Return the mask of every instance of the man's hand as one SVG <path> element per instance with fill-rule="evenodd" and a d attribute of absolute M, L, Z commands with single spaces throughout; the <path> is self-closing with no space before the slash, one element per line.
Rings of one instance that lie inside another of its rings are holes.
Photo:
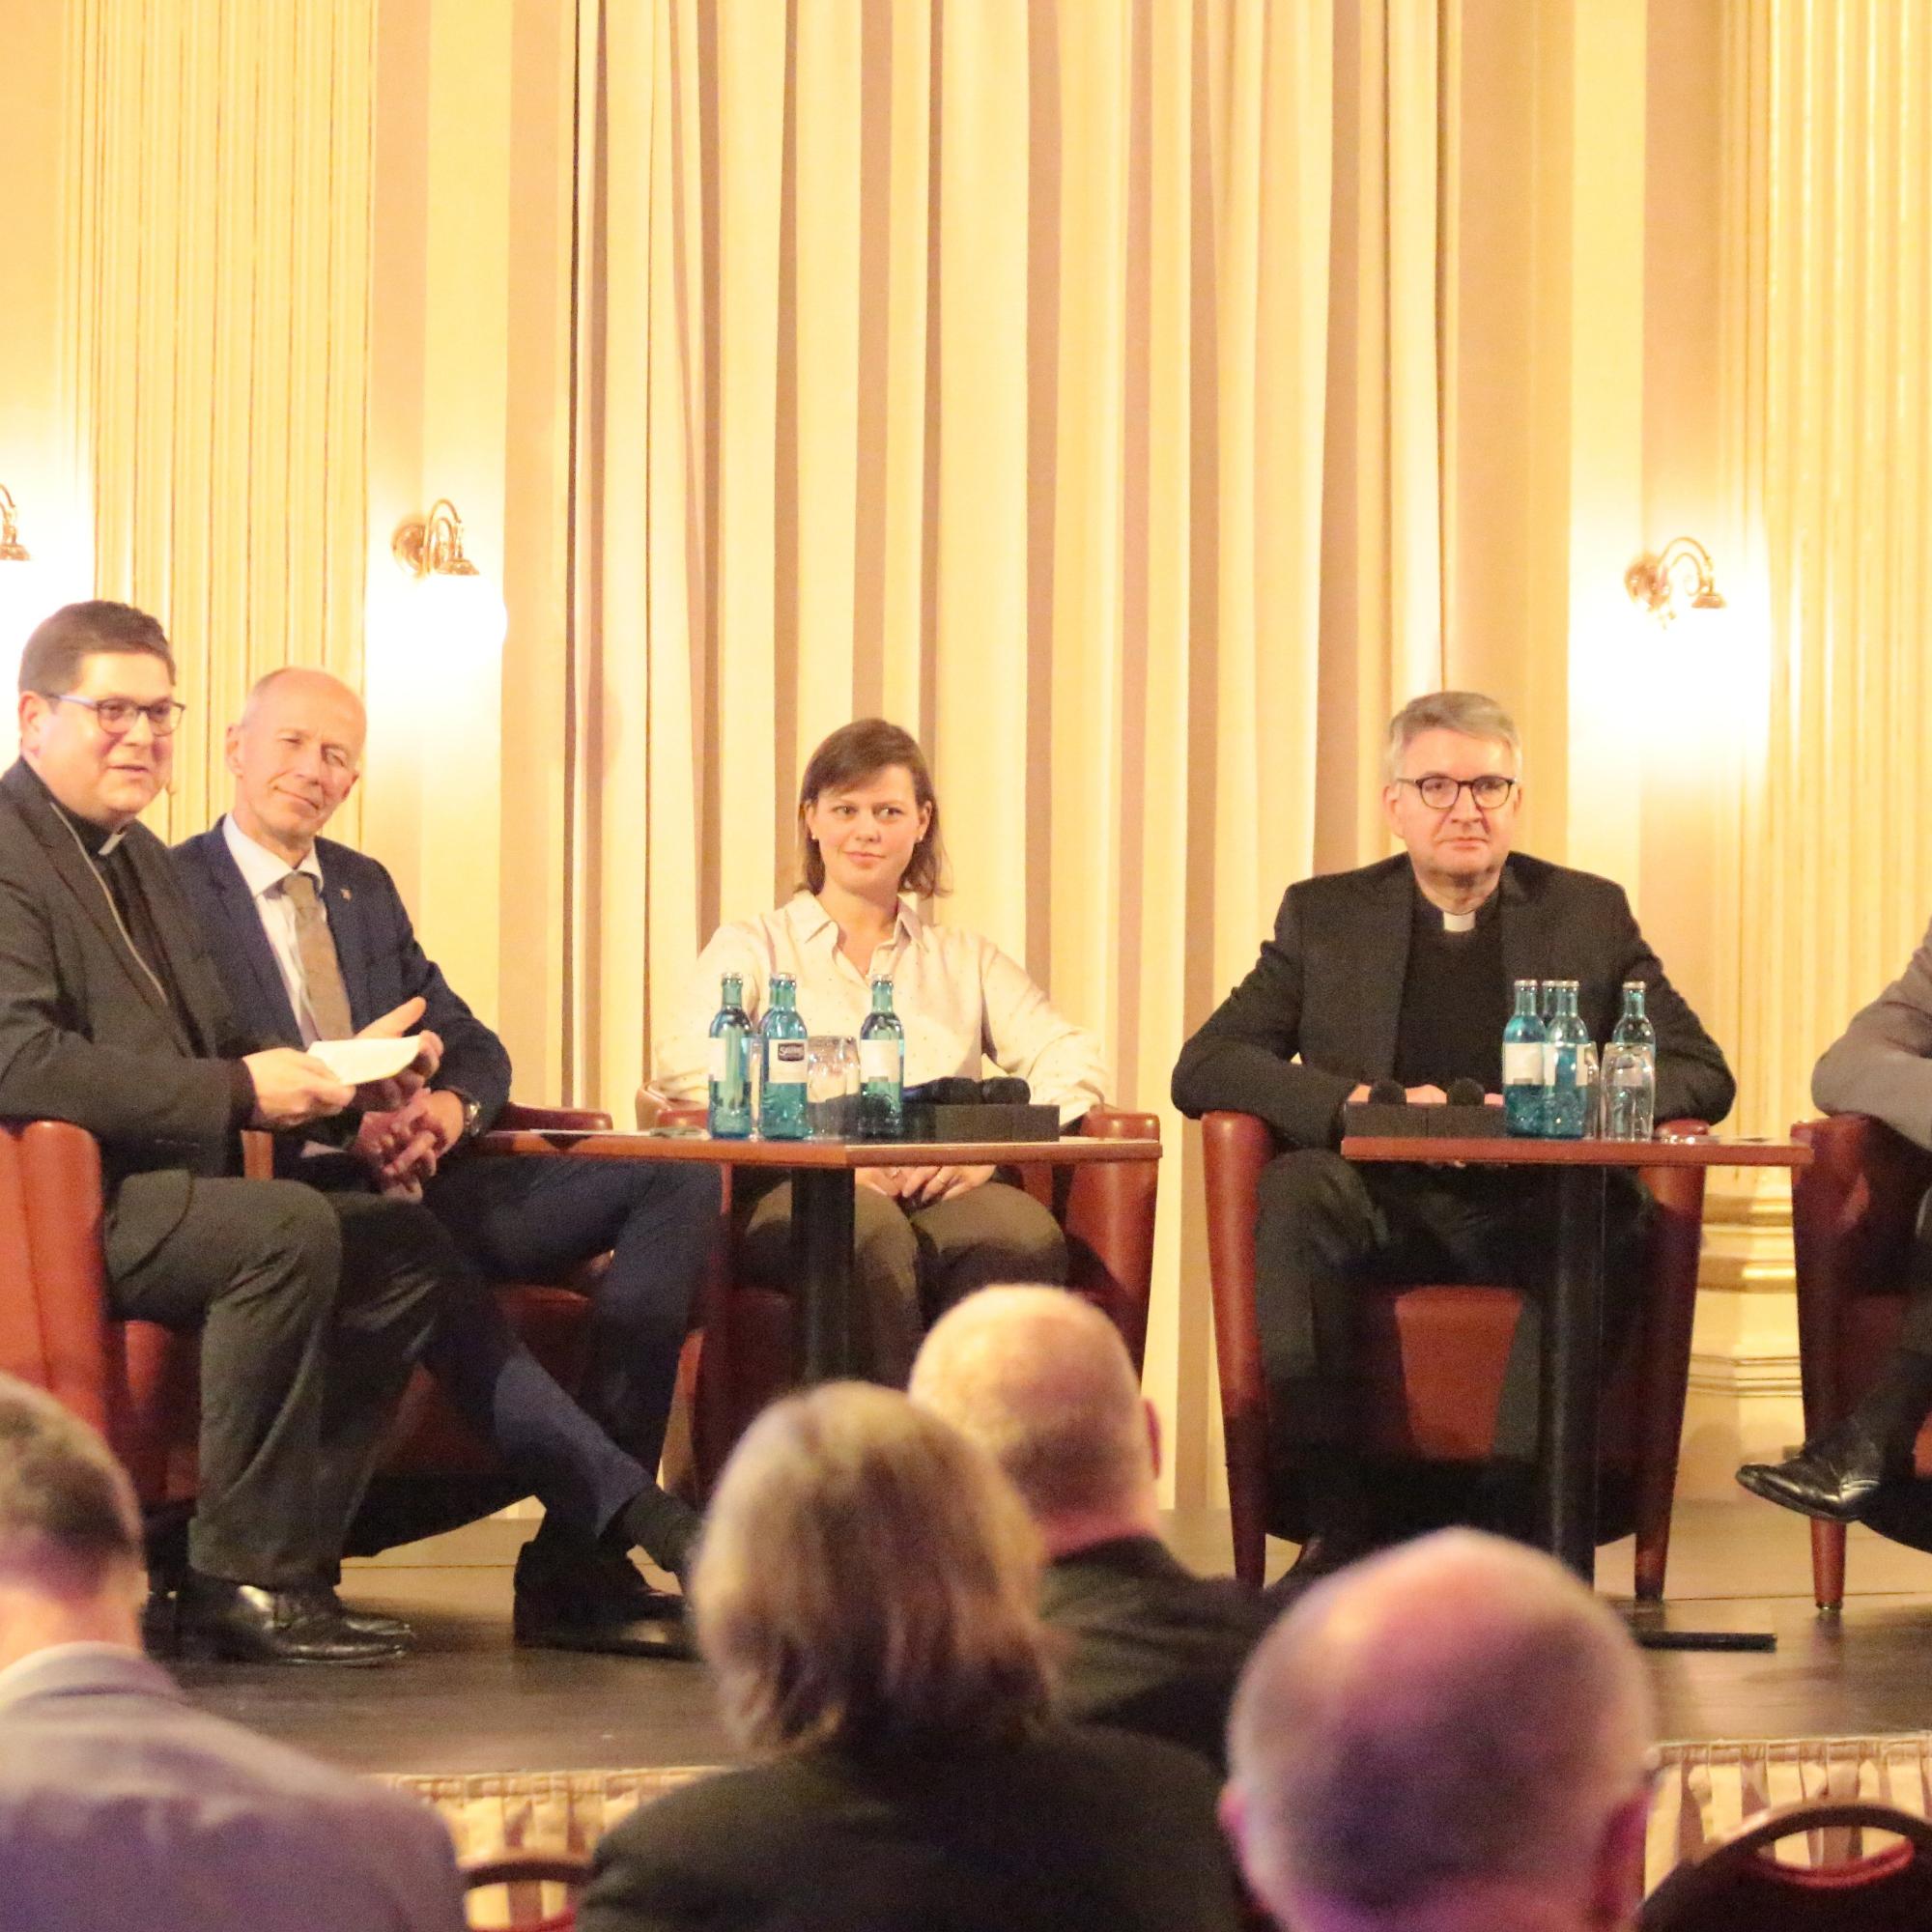
<path fill-rule="evenodd" d="M 249 1125 L 278 1130 L 299 1125 L 342 1112 L 354 1098 L 354 1090 L 337 1080 L 322 1063 L 306 1053 L 288 1048 L 273 1048 L 246 1056 L 243 1061 L 255 1092 L 255 1108 L 249 1119 Z"/>
<path fill-rule="evenodd" d="M 365 1116 L 354 1151 L 389 1192 L 412 1189 L 419 1196 L 422 1183 L 434 1176 L 441 1156 L 463 1137 L 464 1105 L 452 1092 L 420 1090 L 399 1108 Z"/>

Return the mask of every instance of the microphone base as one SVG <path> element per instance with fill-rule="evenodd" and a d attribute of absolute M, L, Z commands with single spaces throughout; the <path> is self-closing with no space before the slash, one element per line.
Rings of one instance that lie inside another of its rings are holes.
<path fill-rule="evenodd" d="M 1344 1136 L 1435 1138 L 1507 1138 L 1505 1110 L 1499 1106 L 1445 1104 L 1395 1104 L 1365 1102 L 1345 1104 L 1342 1117 Z"/>

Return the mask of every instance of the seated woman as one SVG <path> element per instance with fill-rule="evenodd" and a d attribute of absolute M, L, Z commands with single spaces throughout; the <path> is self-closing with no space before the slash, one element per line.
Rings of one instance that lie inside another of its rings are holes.
<path fill-rule="evenodd" d="M 810 1033 L 856 1037 L 870 1007 L 869 980 L 889 976 L 905 1034 L 905 1081 L 909 1087 L 951 1076 L 980 1077 L 985 1059 L 1029 1083 L 1035 1102 L 1055 1105 L 1068 1123 L 1104 1097 L 1105 1070 L 1097 1038 L 1063 1018 L 1021 968 L 982 935 L 927 922 L 908 895 L 928 897 L 943 893 L 938 804 L 923 754 L 912 735 L 882 720 L 860 720 L 833 733 L 810 756 L 801 785 L 798 818 L 802 887 L 786 904 L 763 918 L 723 925 L 705 948 L 672 1031 L 657 1044 L 655 1086 L 676 1099 L 706 1095 L 708 1034 L 725 974 L 742 979 L 746 1012 L 756 1022 L 774 973 L 796 979 L 798 1008 Z M 1067 1264 L 1064 1236 L 1047 1209 L 983 1166 L 860 1169 L 854 1264 L 862 1364 L 871 1379 L 903 1386 L 923 1324 L 973 1289 L 998 1281 L 1065 1282 Z M 743 1170 L 733 1179 L 743 1261 L 758 1279 L 782 1287 L 788 1274 L 791 1188 Z"/>
<path fill-rule="evenodd" d="M 732 1740 L 761 1760 L 684 1787 L 642 1806 L 603 1839 L 578 1916 L 582 1932 L 858 1931 L 918 1926 L 923 1932 L 1208 1932 L 1240 1924 L 1230 1862 L 1215 1825 L 1216 1781 L 1205 1758 L 1166 1742 L 1054 1720 L 1045 1633 L 1034 1609 L 1043 1555 L 1023 1505 L 985 1453 L 895 1392 L 847 1381 L 779 1401 L 753 1423 L 725 1465 L 693 1579 L 698 1635 Z"/>

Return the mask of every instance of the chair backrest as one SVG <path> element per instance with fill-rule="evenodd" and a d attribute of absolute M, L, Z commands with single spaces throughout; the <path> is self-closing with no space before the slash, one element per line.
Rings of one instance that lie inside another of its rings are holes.
<path fill-rule="evenodd" d="M 1747 1821 L 1735 1833 L 1671 1872 L 1644 1903 L 1638 1920 L 1639 1932 L 1750 1932 L 1772 1927 L 1781 1932 L 1898 1932 L 1932 1925 L 1932 1827 L 1925 1819 L 1886 1804 L 1863 1801 L 1825 1801 L 1772 1809 Z M 1815 1834 L 1815 1861 L 1803 1864 L 1778 1863 L 1771 1855 L 1774 1845 L 1802 1833 Z M 1862 1835 L 1868 1829 L 1895 1835 L 1897 1842 L 1866 1853 Z"/>
<path fill-rule="evenodd" d="M 576 1922 L 575 1898 L 590 1876 L 590 1862 L 586 1857 L 563 1848 L 529 1847 L 504 1850 L 488 1857 L 466 1861 L 463 1870 L 466 1891 L 470 1896 L 470 1922 L 473 1926 L 517 1928 L 519 1932 L 569 1932 Z M 502 1888 L 507 1896 L 502 1911 L 478 1910 L 475 1895 L 495 1888 Z M 545 1887 L 561 1887 L 566 1894 L 561 1904 L 543 1897 Z"/>

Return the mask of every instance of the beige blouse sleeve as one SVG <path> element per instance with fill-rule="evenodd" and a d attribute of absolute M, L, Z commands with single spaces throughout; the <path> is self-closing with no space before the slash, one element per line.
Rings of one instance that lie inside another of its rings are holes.
<path fill-rule="evenodd" d="M 1059 1106 L 1064 1125 L 1076 1121 L 1092 1107 L 1104 1102 L 1110 1078 L 1098 1037 L 1061 1015 L 1022 968 L 988 940 L 980 940 L 980 967 L 984 1026 L 983 1050 L 1004 1072 L 1028 1080 L 1035 1102 Z"/>

